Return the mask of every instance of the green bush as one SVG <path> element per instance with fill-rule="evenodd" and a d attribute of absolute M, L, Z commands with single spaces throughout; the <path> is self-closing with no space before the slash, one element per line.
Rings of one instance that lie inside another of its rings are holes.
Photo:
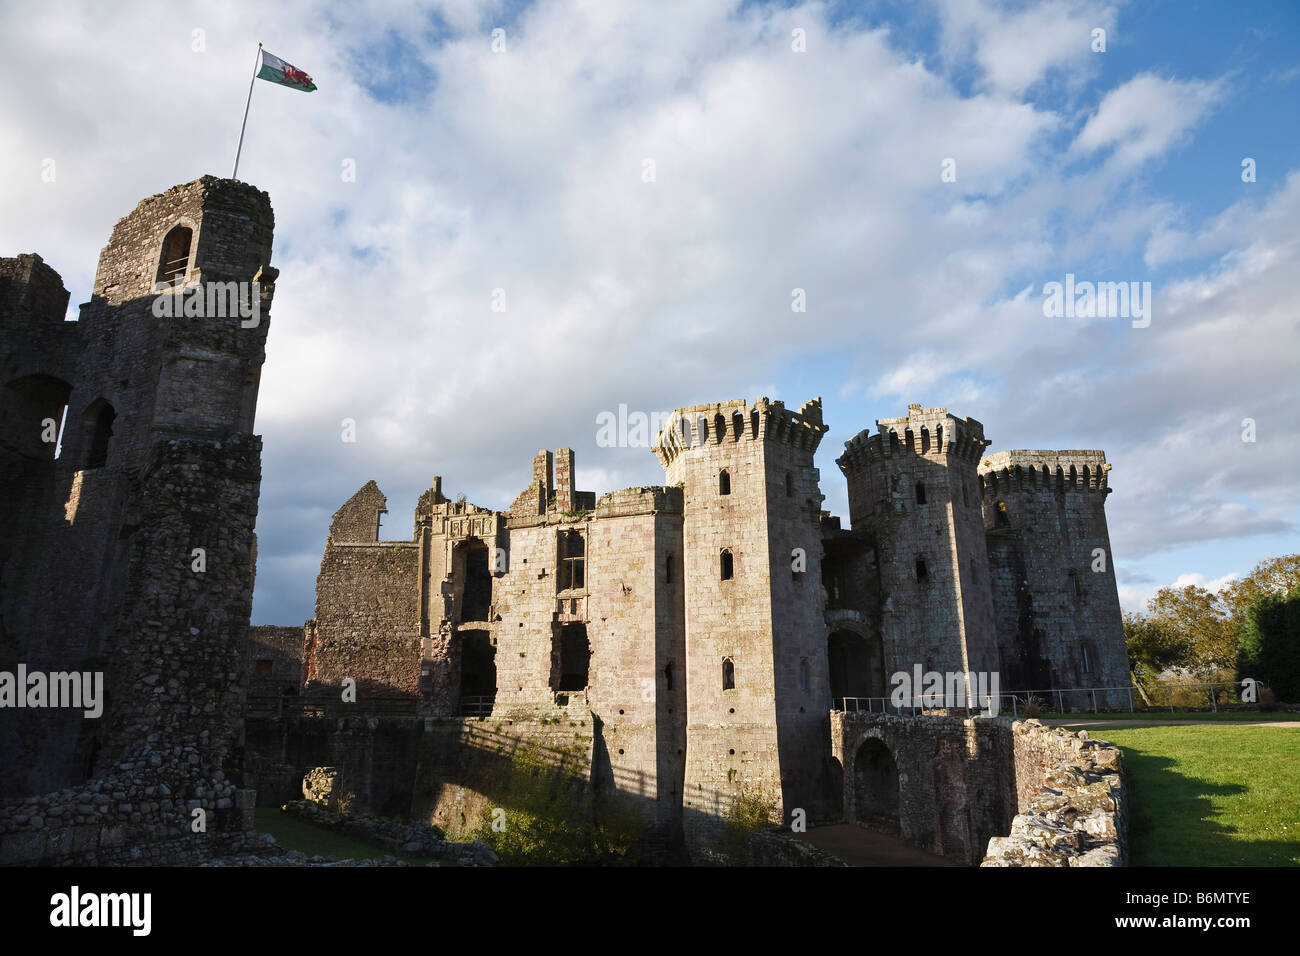
<path fill-rule="evenodd" d="M 1278 700 L 1290 703 L 1300 702 L 1300 587 L 1287 594 L 1272 593 L 1257 596 L 1246 609 L 1246 619 L 1240 633 L 1240 653 L 1238 665 L 1238 679 L 1251 678 L 1261 681 L 1269 686 Z"/>
<path fill-rule="evenodd" d="M 490 845 L 505 865 L 578 866 L 635 865 L 640 862 L 640 847 L 645 828 L 630 807 L 616 797 L 589 794 L 585 778 L 573 771 L 544 764 L 537 748 L 522 747 L 514 754 L 507 782 L 495 796 L 496 806 L 485 806 L 480 821 L 470 836 Z"/>

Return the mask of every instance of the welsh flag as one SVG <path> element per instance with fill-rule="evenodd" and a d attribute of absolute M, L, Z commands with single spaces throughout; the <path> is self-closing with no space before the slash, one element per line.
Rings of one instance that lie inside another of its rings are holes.
<path fill-rule="evenodd" d="M 317 87 L 309 75 L 279 58 L 263 50 L 261 58 L 261 67 L 256 76 L 264 80 L 307 92 L 314 91 Z"/>

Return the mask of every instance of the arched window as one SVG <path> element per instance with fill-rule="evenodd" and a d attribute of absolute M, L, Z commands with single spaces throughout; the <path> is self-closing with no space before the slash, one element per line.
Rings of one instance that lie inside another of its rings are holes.
<path fill-rule="evenodd" d="M 723 659 L 722 668 L 722 690 L 735 690 L 735 677 L 734 664 L 731 658 L 729 657 Z"/>
<path fill-rule="evenodd" d="M 922 585 L 927 584 L 929 579 L 927 566 L 924 557 L 917 557 L 915 565 L 917 581 Z"/>
<path fill-rule="evenodd" d="M 734 562 L 731 550 L 722 550 L 720 557 L 720 574 L 721 580 L 731 580 L 734 575 Z"/>
<path fill-rule="evenodd" d="M 915 485 L 915 492 L 916 502 L 918 505 L 922 505 L 926 504 L 926 491 L 924 483 L 925 482 L 917 481 Z"/>
<path fill-rule="evenodd" d="M 113 432 L 113 425 L 116 415 L 112 405 L 103 399 L 97 399 L 89 405 L 83 414 L 82 423 L 82 437 L 83 469 L 92 469 L 102 467 L 107 463 L 109 442 Z"/>
<path fill-rule="evenodd" d="M 674 580 L 674 555 L 670 553 L 666 556 L 665 563 L 665 584 L 672 584 Z"/>
<path fill-rule="evenodd" d="M 731 484 L 729 472 L 724 468 L 719 474 L 719 495 L 729 495 L 731 492 Z"/>
<path fill-rule="evenodd" d="M 793 479 L 791 474 L 787 472 L 785 476 L 785 489 L 787 497 L 793 497 Z"/>
<path fill-rule="evenodd" d="M 157 282 L 169 286 L 180 284 L 186 275 L 189 266 L 193 232 L 186 226 L 178 225 L 169 232 L 163 242 L 157 278 Z"/>
<path fill-rule="evenodd" d="M 674 678 L 674 665 L 672 661 L 668 661 L 664 668 L 665 689 L 669 691 L 673 690 Z"/>

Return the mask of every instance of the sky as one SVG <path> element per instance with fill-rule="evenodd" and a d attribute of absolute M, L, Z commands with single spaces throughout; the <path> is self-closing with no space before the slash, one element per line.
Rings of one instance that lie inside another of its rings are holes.
<path fill-rule="evenodd" d="M 314 616 L 314 585 L 332 513 L 370 478 L 389 498 L 381 538 L 409 540 L 415 499 L 440 474 L 446 494 L 504 510 L 529 481 L 537 450 L 573 447 L 579 488 L 599 493 L 664 480 L 648 448 L 599 446 L 600 417 L 765 395 L 795 408 L 820 395 L 829 429 L 816 456 L 827 509 L 848 519 L 846 487 L 835 460 L 851 436 L 918 403 L 982 421 L 990 449 L 1104 449 L 1112 466 L 1107 514 L 1122 605 L 1138 611 L 1158 587 L 1192 583 L 1216 588 L 1270 556 L 1300 552 L 1300 304 L 1300 6 L 1286 0 L 1247 3 L 948 0 L 792 4 L 717 0 L 358 3 L 41 3 L 0 4 L 0 256 L 36 251 L 63 276 L 74 320 L 113 225 L 143 198 L 206 174 L 229 176 L 258 44 L 312 76 L 315 93 L 255 82 L 238 177 L 269 192 L 277 217 L 272 264 L 279 268 L 256 421 L 264 446 L 253 623 L 295 624 Z M 1045 289 L 1070 274 L 1078 281 L 1151 284 L 1148 318 L 1047 315 Z"/>

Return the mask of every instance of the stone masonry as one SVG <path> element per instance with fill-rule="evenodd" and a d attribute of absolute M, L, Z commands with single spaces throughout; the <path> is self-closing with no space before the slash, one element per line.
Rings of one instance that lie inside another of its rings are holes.
<path fill-rule="evenodd" d="M 276 273 L 269 264 L 274 220 L 267 194 L 241 182 L 205 177 L 146 199 L 117 224 L 100 258 L 92 293 L 77 322 L 63 321 L 68 296 L 57 274 L 34 255 L 0 260 L 0 496 L 9 508 L 0 537 L 0 671 L 103 673 L 106 703 L 102 717 L 88 718 L 77 708 L 3 709 L 0 716 L 0 863 L 110 863 L 191 861 L 242 845 L 251 825 L 252 795 L 241 788 L 234 755 L 244 708 L 245 643 L 251 604 L 261 442 L 251 431 Z M 160 316 L 159 299 L 203 301 L 202 314 Z M 64 422 L 59 441 L 50 441 L 50 423 Z M 246 323 L 240 305 L 260 316 Z"/>
<path fill-rule="evenodd" d="M 838 462 L 848 481 L 852 529 L 825 513 L 813 456 L 826 429 L 819 398 L 794 411 L 763 398 L 693 406 L 675 411 L 653 447 L 665 471 L 665 485 L 596 494 L 575 488 L 573 450 L 540 451 L 531 463 L 531 481 L 503 513 L 444 495 L 441 477 L 418 499 L 410 541 L 378 540 L 386 498 L 370 481 L 334 514 L 318 580 L 316 617 L 307 623 L 301 673 L 306 696 L 333 697 L 354 680 L 360 713 L 387 713 L 403 701 L 430 720 L 509 720 L 513 742 L 561 723 L 591 725 L 589 767 L 593 785 L 633 794 L 644 815 L 664 833 L 679 833 L 702 860 L 737 801 L 757 801 L 777 824 L 801 809 L 812 819 L 840 819 L 844 770 L 831 751 L 828 713 L 884 706 L 894 672 L 1000 671 L 1003 692 L 1034 688 L 1044 679 L 1100 688 L 1124 683 L 1126 657 L 1103 508 L 1108 467 L 1101 452 L 1009 452 L 989 457 L 982 423 L 918 406 L 850 440 Z M 979 862 L 969 832 L 938 835 L 939 847 L 960 845 L 963 860 Z M 990 804 L 985 840 L 1011 821 Z M 1093 564 L 1094 547 L 1107 551 L 1102 567 Z"/>

